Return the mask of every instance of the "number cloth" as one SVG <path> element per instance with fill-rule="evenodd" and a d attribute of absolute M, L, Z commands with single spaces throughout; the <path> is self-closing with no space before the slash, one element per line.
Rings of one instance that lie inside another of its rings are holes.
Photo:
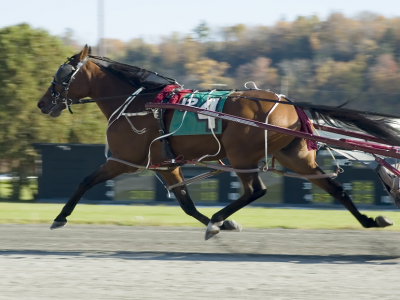
<path fill-rule="evenodd" d="M 211 127 L 215 134 L 222 134 L 222 120 L 198 114 L 187 112 L 184 122 L 179 130 L 173 136 L 190 135 L 201 135 L 212 134 Z M 184 97 L 180 100 L 179 104 L 188 105 L 213 111 L 222 112 L 226 100 L 233 91 L 211 91 L 206 92 L 190 93 L 184 95 Z M 169 130 L 170 133 L 178 129 L 181 124 L 185 112 L 183 111 L 175 110 Z"/>

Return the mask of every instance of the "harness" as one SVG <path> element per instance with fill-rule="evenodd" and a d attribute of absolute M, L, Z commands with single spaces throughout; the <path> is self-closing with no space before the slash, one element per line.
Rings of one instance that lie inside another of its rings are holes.
<path fill-rule="evenodd" d="M 159 132 L 161 137 L 168 134 L 165 124 L 164 116 L 166 109 L 154 109 L 153 111 L 154 117 L 156 120 L 159 128 Z M 162 143 L 162 157 L 165 159 L 170 159 L 173 161 L 175 160 L 176 156 L 172 150 L 170 144 L 168 137 L 169 136 L 167 136 L 160 139 Z M 166 96 L 165 96 L 161 103 L 168 103 L 176 94 L 180 93 L 183 89 L 182 87 L 179 87 L 174 89 Z"/>
<path fill-rule="evenodd" d="M 127 82 L 137 88 L 135 92 L 129 96 L 121 106 L 113 112 L 108 121 L 107 131 L 113 123 L 121 117 L 124 116 L 134 132 L 140 134 L 147 132 L 146 128 L 138 130 L 133 125 L 128 117 L 145 116 L 152 113 L 158 124 L 160 136 L 153 140 L 149 147 L 148 162 L 146 166 L 134 164 L 126 161 L 108 156 L 108 142 L 106 142 L 105 156 L 108 160 L 112 160 L 138 169 L 138 172 L 146 169 L 155 170 L 166 170 L 187 164 L 193 164 L 214 169 L 213 171 L 200 175 L 172 186 L 163 185 L 169 190 L 176 187 L 192 183 L 192 182 L 224 172 L 250 173 L 260 171 L 275 171 L 274 166 L 269 170 L 266 164 L 255 169 L 235 169 L 230 166 L 202 163 L 200 161 L 206 158 L 218 155 L 221 149 L 220 143 L 211 127 L 212 134 L 218 143 L 219 148 L 216 154 L 210 155 L 205 155 L 198 159 L 191 161 L 177 158 L 171 149 L 168 137 L 175 133 L 180 127 L 172 133 L 168 133 L 164 121 L 165 108 L 155 108 L 147 111 L 130 113 L 125 112 L 137 95 L 146 88 L 142 84 L 139 88 L 131 82 Z M 75 67 L 69 64 L 74 57 L 69 58 L 66 62 L 61 65 L 54 76 L 50 90 L 53 104 L 57 104 L 64 103 L 72 115 L 71 105 L 95 102 L 95 99 L 85 99 L 73 100 L 68 97 L 68 93 L 70 86 L 76 75 L 88 61 L 92 59 L 109 62 L 114 62 L 105 58 L 88 55 Z M 144 83 L 152 76 L 165 81 L 162 83 L 155 81 L 158 85 L 174 84 L 178 86 L 165 96 L 161 103 L 167 103 L 176 95 L 182 92 L 183 88 L 174 79 L 162 76 L 157 73 L 143 69 L 123 64 L 117 63 L 123 66 L 135 68 L 132 72 L 140 78 L 140 83 Z M 162 158 L 171 160 L 158 165 L 151 164 L 150 155 L 151 144 L 157 140 L 162 141 Z M 268 117 L 278 104 L 289 104 L 280 101 L 282 95 L 278 95 L 278 101 L 274 100 L 266 100 L 275 103 L 267 115 L 265 123 L 268 123 Z M 287 174 L 283 175 L 294 177 L 312 178 L 317 177 L 331 177 L 337 174 L 314 175 L 306 176 Z M 55 84 L 63 88 L 61 92 L 55 92 Z M 265 151 L 267 155 L 267 131 L 265 131 Z M 265 100 L 251 97 L 242 97 L 252 100 Z M 115 96 L 100 98 L 103 99 L 116 98 Z M 216 90 L 209 90 L 209 96 Z M 211 122 L 212 116 L 208 116 L 208 121 Z M 208 98 L 206 108 L 210 105 Z M 181 127 L 186 114 L 186 112 L 182 120 Z M 254 83 L 254 89 L 258 89 Z M 64 92 L 65 96 L 60 95 Z"/>

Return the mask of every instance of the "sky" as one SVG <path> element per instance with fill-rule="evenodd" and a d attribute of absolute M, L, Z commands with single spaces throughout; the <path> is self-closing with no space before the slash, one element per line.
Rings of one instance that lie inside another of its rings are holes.
<path fill-rule="evenodd" d="M 317 15 L 320 19 L 324 19 L 333 12 L 340 12 L 349 17 L 354 17 L 359 13 L 367 11 L 389 17 L 400 16 L 400 0 L 337 0 L 333 1 L 313 0 L 205 0 L 198 1 L 162 0 L 63 0 L 0 0 L 1 5 L 0 16 L 0 28 L 23 23 L 29 23 L 32 27 L 45 29 L 54 35 L 62 35 L 69 29 L 73 29 L 74 37 L 80 44 L 96 45 L 99 39 L 98 10 L 99 3 L 103 2 L 104 37 L 128 41 L 135 38 L 145 38 L 149 43 L 174 32 L 185 34 L 192 33 L 194 28 L 204 21 L 212 28 L 235 25 L 241 23 L 251 26 L 261 25 L 268 26 L 274 25 L 279 20 L 293 21 L 299 16 L 306 16 Z"/>

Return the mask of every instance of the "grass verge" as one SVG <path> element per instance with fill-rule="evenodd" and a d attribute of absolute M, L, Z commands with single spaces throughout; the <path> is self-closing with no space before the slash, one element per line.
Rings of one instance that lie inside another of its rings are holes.
<path fill-rule="evenodd" d="M 161 206 L 141 206 L 137 205 L 125 206 L 90 205 L 78 205 L 73 214 L 68 218 L 69 224 L 123 225 L 128 226 L 172 226 L 203 227 L 200 223 L 185 214 L 180 207 Z M 258 208 L 244 208 L 231 217 L 247 228 L 282 228 L 305 229 L 362 229 L 358 222 L 348 211 L 334 210 L 305 210 Z M 63 204 L 7 203 L 0 203 L 0 224 L 32 224 L 45 223 L 50 225 L 62 208 Z M 370 218 L 383 214 L 392 219 L 396 224 L 384 230 L 400 230 L 400 213 L 389 211 L 382 212 L 374 211 L 365 212 Z M 210 216 L 219 209 L 211 207 L 198 209 L 204 214 Z"/>

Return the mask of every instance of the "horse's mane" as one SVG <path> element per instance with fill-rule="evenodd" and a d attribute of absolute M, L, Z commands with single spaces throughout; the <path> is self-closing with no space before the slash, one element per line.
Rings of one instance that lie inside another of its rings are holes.
<path fill-rule="evenodd" d="M 128 83 L 137 88 L 142 86 L 147 89 L 153 89 L 162 88 L 168 85 L 174 84 L 179 85 L 175 79 L 164 76 L 152 71 L 141 68 L 127 64 L 122 63 L 114 61 L 106 57 L 97 56 L 89 55 L 90 59 L 96 64 L 105 68 L 118 77 L 122 80 Z"/>

